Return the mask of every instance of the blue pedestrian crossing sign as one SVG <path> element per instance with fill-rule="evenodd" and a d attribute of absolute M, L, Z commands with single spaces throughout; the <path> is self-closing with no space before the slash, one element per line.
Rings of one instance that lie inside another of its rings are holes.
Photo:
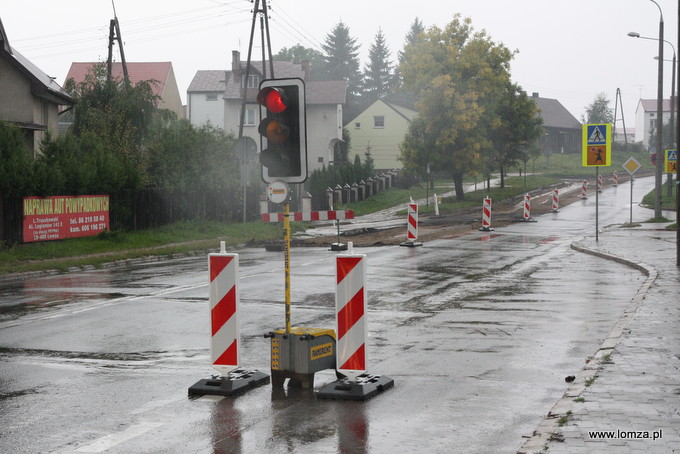
<path fill-rule="evenodd" d="M 665 151 L 665 159 L 664 161 L 665 173 L 677 173 L 677 166 L 678 154 L 677 149 L 670 149 Z"/>
<path fill-rule="evenodd" d="M 586 167 L 611 166 L 611 143 L 612 141 L 611 124 L 584 124 L 582 132 L 582 165 Z"/>

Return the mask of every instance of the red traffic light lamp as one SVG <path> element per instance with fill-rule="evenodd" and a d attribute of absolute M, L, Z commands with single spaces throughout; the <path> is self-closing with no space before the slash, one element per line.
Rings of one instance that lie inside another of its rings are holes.
<path fill-rule="evenodd" d="M 305 89 L 304 82 L 297 78 L 264 80 L 260 85 L 260 90 L 257 96 L 257 100 L 261 107 L 260 111 L 262 119 L 258 128 L 262 143 L 260 158 L 263 180 L 268 183 L 279 181 L 290 183 L 303 183 L 307 178 L 306 122 L 305 107 Z"/>

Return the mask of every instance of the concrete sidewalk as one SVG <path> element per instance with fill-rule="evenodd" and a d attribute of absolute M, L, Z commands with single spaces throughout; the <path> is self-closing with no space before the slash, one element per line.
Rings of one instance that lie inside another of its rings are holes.
<path fill-rule="evenodd" d="M 567 389 L 563 397 L 550 411 L 531 437 L 524 444 L 518 453 L 680 453 L 680 269 L 676 265 L 676 232 L 657 230 L 653 223 L 636 228 L 611 227 L 599 235 L 599 241 L 589 238 L 573 245 L 575 249 L 603 257 L 602 267 L 607 267 L 607 260 L 622 261 L 641 270 L 644 274 L 641 287 L 606 340 L 571 383 L 566 385 Z"/>

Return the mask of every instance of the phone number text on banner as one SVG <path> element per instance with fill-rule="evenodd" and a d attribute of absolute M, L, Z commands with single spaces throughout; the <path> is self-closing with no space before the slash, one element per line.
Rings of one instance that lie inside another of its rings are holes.
<path fill-rule="evenodd" d="M 37 197 L 28 197 L 23 199 L 23 242 L 45 241 L 96 235 L 103 231 L 109 230 L 109 195 L 92 195 L 90 196 L 56 196 L 43 198 Z"/>

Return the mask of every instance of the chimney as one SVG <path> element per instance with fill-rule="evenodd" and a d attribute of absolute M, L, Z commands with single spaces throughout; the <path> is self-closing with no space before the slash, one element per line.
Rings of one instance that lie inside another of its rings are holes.
<path fill-rule="evenodd" d="M 310 80 L 310 73 L 311 69 L 309 60 L 303 60 L 301 63 L 302 68 L 304 73 L 304 81 L 307 82 Z"/>
<path fill-rule="evenodd" d="M 234 80 L 236 81 L 240 80 L 241 76 L 240 52 L 237 50 L 233 50 L 232 53 L 232 72 Z"/>

